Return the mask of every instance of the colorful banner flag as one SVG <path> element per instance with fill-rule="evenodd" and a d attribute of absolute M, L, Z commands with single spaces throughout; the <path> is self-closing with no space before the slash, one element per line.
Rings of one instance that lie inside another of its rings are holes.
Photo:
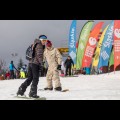
<path fill-rule="evenodd" d="M 110 58 L 109 63 L 109 67 L 112 65 L 114 65 L 114 50 L 113 48 Z"/>
<path fill-rule="evenodd" d="M 114 21 L 112 21 L 112 22 L 109 26 L 106 32 L 102 45 L 100 55 L 99 61 L 98 68 L 99 69 L 104 66 L 108 66 L 109 59 L 112 51 L 111 51 L 113 43 L 113 31 Z"/>
<path fill-rule="evenodd" d="M 106 32 L 108 28 L 108 25 L 103 32 L 101 36 L 96 49 L 95 54 L 92 65 L 93 67 L 97 67 L 98 66 L 100 53 L 103 40 Z"/>
<path fill-rule="evenodd" d="M 120 66 L 120 20 L 115 20 L 114 23 L 114 72 L 116 68 L 119 64 Z"/>
<path fill-rule="evenodd" d="M 69 54 L 71 57 L 75 65 L 76 65 L 76 28 L 77 20 L 73 20 L 73 21 L 70 28 L 69 37 Z"/>
<path fill-rule="evenodd" d="M 77 60 L 76 69 L 80 69 L 82 66 L 82 62 L 85 49 L 86 45 L 87 42 L 90 34 L 90 32 L 92 28 L 94 21 L 88 21 L 83 27 L 81 31 L 78 43 L 77 54 Z"/>
<path fill-rule="evenodd" d="M 92 62 L 93 56 L 95 49 L 96 46 L 98 41 L 97 42 L 100 31 L 102 28 L 104 22 L 100 22 L 97 24 L 96 25 L 90 34 L 89 40 L 88 40 L 84 55 L 82 65 L 83 69 L 85 67 L 90 67 Z"/>

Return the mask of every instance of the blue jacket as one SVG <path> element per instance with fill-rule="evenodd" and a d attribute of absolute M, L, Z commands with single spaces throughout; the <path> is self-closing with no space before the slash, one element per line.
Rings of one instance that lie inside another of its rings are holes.
<path fill-rule="evenodd" d="M 10 63 L 9 68 L 10 70 L 14 70 L 14 65 Z"/>

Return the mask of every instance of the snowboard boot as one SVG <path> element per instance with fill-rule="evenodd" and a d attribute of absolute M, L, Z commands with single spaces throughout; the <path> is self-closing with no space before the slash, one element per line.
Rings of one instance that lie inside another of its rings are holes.
<path fill-rule="evenodd" d="M 24 92 L 22 88 L 23 87 L 19 87 L 17 94 L 17 97 L 19 95 L 23 96 L 24 94 Z"/>
<path fill-rule="evenodd" d="M 29 97 L 32 98 L 40 98 L 38 95 L 34 94 L 29 94 Z"/>
<path fill-rule="evenodd" d="M 45 89 L 44 87 L 44 90 L 48 90 L 52 91 L 53 89 L 54 88 L 50 88 L 46 87 Z"/>
<path fill-rule="evenodd" d="M 26 87 L 23 83 L 19 88 L 17 93 L 17 97 L 19 94 L 20 96 L 24 96 L 24 94 L 26 90 L 27 86 Z"/>
<path fill-rule="evenodd" d="M 37 87 L 35 86 L 31 86 L 31 89 L 29 95 L 30 98 L 39 98 L 39 96 L 37 96 Z"/>
<path fill-rule="evenodd" d="M 56 86 L 55 91 L 62 91 L 62 87 L 57 87 Z"/>

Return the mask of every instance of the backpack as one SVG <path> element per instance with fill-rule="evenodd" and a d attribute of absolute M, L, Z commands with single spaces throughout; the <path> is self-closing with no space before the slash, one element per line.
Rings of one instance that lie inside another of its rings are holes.
<path fill-rule="evenodd" d="M 29 46 L 26 51 L 26 59 L 30 61 L 31 60 L 35 57 L 35 49 L 38 43 L 34 44 L 34 47 L 32 48 L 33 45 Z"/>

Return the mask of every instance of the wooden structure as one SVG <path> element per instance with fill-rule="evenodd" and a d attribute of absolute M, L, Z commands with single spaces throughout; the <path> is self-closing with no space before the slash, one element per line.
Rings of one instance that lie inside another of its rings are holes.
<path fill-rule="evenodd" d="M 67 48 L 58 48 L 58 49 L 63 57 L 67 57 L 68 55 L 69 49 Z"/>

